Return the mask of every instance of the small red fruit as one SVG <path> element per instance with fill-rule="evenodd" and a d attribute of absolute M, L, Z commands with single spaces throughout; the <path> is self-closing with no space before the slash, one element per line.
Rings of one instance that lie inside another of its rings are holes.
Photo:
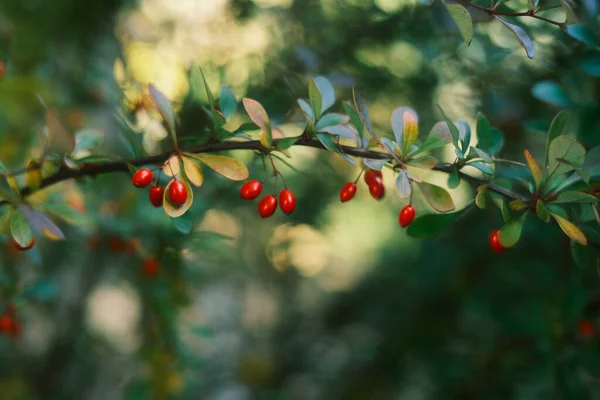
<path fill-rule="evenodd" d="M 373 170 L 369 169 L 366 173 L 365 172 L 364 179 L 368 186 L 370 186 L 375 183 L 382 183 L 383 179 L 382 172 L 377 170 Z"/>
<path fill-rule="evenodd" d="M 35 242 L 34 238 L 32 238 L 30 243 L 26 246 L 24 247 L 20 245 L 20 244 L 13 240 L 14 247 L 18 250 L 22 251 L 26 251 L 31 249 L 34 246 Z"/>
<path fill-rule="evenodd" d="M 383 184 L 384 183 L 378 182 L 376 180 L 376 182 L 370 185 L 369 186 L 369 191 L 373 198 L 374 198 L 378 200 L 384 197 L 385 192 L 385 188 Z"/>
<path fill-rule="evenodd" d="M 594 331 L 595 331 L 593 323 L 589 320 L 587 319 L 583 319 L 579 324 L 579 332 L 582 337 L 586 339 L 591 339 L 594 335 Z"/>
<path fill-rule="evenodd" d="M 263 218 L 267 218 L 273 215 L 277 207 L 277 198 L 273 195 L 268 195 L 261 200 L 258 205 L 258 209 L 259 215 Z"/>
<path fill-rule="evenodd" d="M 146 168 L 144 168 L 139 170 L 133 175 L 132 182 L 133 185 L 138 188 L 142 188 L 148 186 L 151 182 L 153 178 L 153 173 L 150 169 Z"/>
<path fill-rule="evenodd" d="M 3 314 L 0 318 L 0 333 L 9 333 L 11 329 L 13 324 L 13 320 L 11 316 L 7 314 Z"/>
<path fill-rule="evenodd" d="M 410 225 L 414 219 L 415 217 L 415 210 L 412 206 L 408 205 L 403 207 L 399 214 L 398 221 L 399 219 L 399 224 L 404 228 Z"/>
<path fill-rule="evenodd" d="M 503 245 L 501 243 L 499 237 L 499 231 L 492 231 L 489 236 L 489 243 L 491 248 L 494 252 L 499 253 L 503 252 L 505 249 Z"/>
<path fill-rule="evenodd" d="M 6 66 L 5 68 L 5 64 L 1 59 L 0 61 L 0 80 L 4 78 L 5 72 Z"/>
<path fill-rule="evenodd" d="M 282 211 L 287 215 L 291 214 L 295 210 L 296 206 L 296 199 L 292 191 L 288 189 L 285 189 L 280 192 L 279 199 L 279 204 Z"/>
<path fill-rule="evenodd" d="M 163 201 L 164 189 L 160 186 L 154 186 L 150 188 L 149 195 L 149 199 L 151 204 L 155 207 L 161 207 L 163 203 Z"/>
<path fill-rule="evenodd" d="M 262 191 L 262 187 L 263 187 L 261 182 L 257 180 L 252 180 L 245 183 L 242 187 L 240 191 L 240 198 L 247 200 L 252 200 L 256 198 L 260 195 Z"/>
<path fill-rule="evenodd" d="M 175 180 L 169 186 L 169 199 L 171 203 L 177 206 L 181 206 L 187 201 L 188 193 L 186 188 L 183 182 Z"/>
<path fill-rule="evenodd" d="M 10 334 L 13 338 L 17 338 L 21 336 L 21 333 L 22 329 L 21 324 L 17 321 L 13 320 L 11 326 L 10 330 Z"/>
<path fill-rule="evenodd" d="M 346 202 L 352 199 L 355 195 L 357 191 L 357 185 L 354 183 L 350 182 L 343 186 L 343 187 L 340 192 L 340 198 L 341 202 Z"/>
<path fill-rule="evenodd" d="M 153 278 L 158 274 L 159 268 L 159 264 L 157 259 L 153 257 L 144 260 L 141 267 L 141 272 L 143 276 L 149 278 Z"/>

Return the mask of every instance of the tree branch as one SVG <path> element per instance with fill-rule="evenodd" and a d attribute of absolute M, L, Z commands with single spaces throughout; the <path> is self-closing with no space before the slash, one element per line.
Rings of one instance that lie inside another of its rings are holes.
<path fill-rule="evenodd" d="M 523 12 L 504 12 L 498 11 L 494 8 L 489 8 L 472 3 L 466 0 L 455 0 L 456 2 L 465 6 L 474 8 L 483 11 L 489 15 L 496 16 L 519 17 L 529 17 L 543 21 L 554 25 L 559 27 L 563 30 L 565 24 L 560 22 L 536 15 L 535 10 L 530 10 Z"/>
<path fill-rule="evenodd" d="M 174 152 L 170 151 L 160 154 L 131 160 L 113 161 L 102 163 L 93 163 L 85 164 L 79 169 L 71 169 L 63 165 L 58 172 L 53 175 L 43 179 L 39 188 L 33 191 L 28 187 L 21 188 L 21 196 L 26 197 L 37 191 L 60 182 L 67 180 L 116 172 L 129 172 L 128 164 L 139 166 L 164 163 Z M 206 153 L 235 150 L 251 150 L 263 153 L 267 151 L 258 140 L 253 141 L 235 141 L 213 142 L 181 149 L 181 152 L 190 153 Z M 460 177 L 473 185 L 486 185 L 492 191 L 511 199 L 518 199 L 527 202 L 528 198 L 523 195 L 481 179 L 459 172 Z M 341 150 L 347 154 L 359 158 L 388 159 L 391 157 L 386 153 L 342 145 L 338 145 Z M 322 143 L 313 139 L 300 138 L 294 146 L 310 147 L 322 150 L 326 150 Z M 452 164 L 437 164 L 432 170 L 448 173 L 454 168 Z M 6 200 L 1 200 L 0 206 L 11 204 Z M 274 139 L 275 144 L 279 141 Z"/>

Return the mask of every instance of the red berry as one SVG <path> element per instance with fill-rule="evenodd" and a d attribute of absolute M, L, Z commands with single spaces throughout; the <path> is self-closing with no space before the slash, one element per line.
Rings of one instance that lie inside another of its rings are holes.
<path fill-rule="evenodd" d="M 133 175 L 132 182 L 133 185 L 138 188 L 142 188 L 148 186 L 151 182 L 153 178 L 153 173 L 150 169 L 146 168 L 144 168 L 139 170 Z"/>
<path fill-rule="evenodd" d="M 187 200 L 188 195 L 187 190 L 183 182 L 175 180 L 169 186 L 169 198 L 170 202 L 177 206 L 183 205 Z"/>
<path fill-rule="evenodd" d="M 13 319 L 7 314 L 3 314 L 0 318 L 0 333 L 6 333 L 10 332 L 11 329 L 13 324 Z"/>
<path fill-rule="evenodd" d="M 159 264 L 156 258 L 152 257 L 144 260 L 141 267 L 141 272 L 143 276 L 149 278 L 153 278 L 158 274 L 159 268 Z"/>
<path fill-rule="evenodd" d="M 398 221 L 399 219 L 399 224 L 404 228 L 410 225 L 414 219 L 415 217 L 415 210 L 412 206 L 408 205 L 403 207 L 399 214 Z"/>
<path fill-rule="evenodd" d="M 590 320 L 586 319 L 582 320 L 579 324 L 579 332 L 582 337 L 586 339 L 591 339 L 594 335 L 594 326 Z"/>
<path fill-rule="evenodd" d="M 340 192 L 340 198 L 341 202 L 346 202 L 352 199 L 355 195 L 357 191 L 357 185 L 354 183 L 350 182 L 343 186 L 343 187 Z"/>
<path fill-rule="evenodd" d="M 20 244 L 13 240 L 13 244 L 15 248 L 21 251 L 26 251 L 30 249 L 34 246 L 35 242 L 34 238 L 32 238 L 30 243 L 26 246 L 24 247 L 20 245 Z"/>
<path fill-rule="evenodd" d="M 160 186 L 152 186 L 149 192 L 149 199 L 151 204 L 155 207 L 161 207 L 163 203 L 163 201 L 164 189 Z"/>
<path fill-rule="evenodd" d="M 383 179 L 382 172 L 377 170 L 371 170 L 371 169 L 366 172 L 364 176 L 364 180 L 367 184 L 369 186 L 377 182 L 382 183 Z"/>
<path fill-rule="evenodd" d="M 0 80 L 3 79 L 3 78 L 5 74 L 5 68 L 6 70 L 5 64 L 1 59 L 0 62 Z"/>
<path fill-rule="evenodd" d="M 385 188 L 383 184 L 384 183 L 378 182 L 376 180 L 376 182 L 370 185 L 369 186 L 369 191 L 373 198 L 374 198 L 378 200 L 384 197 L 385 192 Z"/>
<path fill-rule="evenodd" d="M 285 189 L 280 192 L 279 200 L 279 204 L 282 211 L 287 215 L 291 214 L 295 210 L 296 206 L 296 199 L 292 191 L 288 189 Z"/>
<path fill-rule="evenodd" d="M 492 231 L 489 236 L 489 242 L 490 246 L 493 251 L 498 253 L 503 252 L 505 248 L 504 247 L 501 243 L 499 237 L 499 231 Z"/>
<path fill-rule="evenodd" d="M 259 215 L 263 218 L 267 218 L 273 215 L 277 207 L 277 198 L 273 195 L 268 195 L 261 200 L 258 205 L 258 209 Z"/>
<path fill-rule="evenodd" d="M 262 190 L 262 183 L 257 180 L 252 180 L 245 183 L 242 187 L 240 191 L 240 198 L 247 200 L 252 200 L 258 197 Z"/>

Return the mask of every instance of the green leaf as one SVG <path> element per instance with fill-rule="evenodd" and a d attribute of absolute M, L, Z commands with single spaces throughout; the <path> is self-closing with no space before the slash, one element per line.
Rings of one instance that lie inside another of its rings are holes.
<path fill-rule="evenodd" d="M 493 159 L 491 158 L 489 154 L 488 154 L 484 151 L 478 148 L 478 147 L 473 146 L 469 148 L 471 149 L 476 153 L 479 158 L 483 159 L 484 162 L 489 163 L 493 163 Z"/>
<path fill-rule="evenodd" d="M 581 168 L 585 159 L 585 149 L 574 137 L 562 135 L 555 138 L 550 144 L 548 152 L 548 169 L 549 173 L 548 177 L 559 175 L 571 171 L 575 168 Z M 568 163 L 561 162 L 561 159 L 567 162 Z"/>
<path fill-rule="evenodd" d="M 366 101 L 360 92 L 354 87 L 353 90 L 353 96 L 355 108 L 357 111 L 362 124 L 365 128 L 372 138 L 377 139 L 374 133 Z"/>
<path fill-rule="evenodd" d="M 412 191 L 412 186 L 409 178 L 405 170 L 403 168 L 398 174 L 396 181 L 396 187 L 399 194 L 401 198 L 410 198 Z"/>
<path fill-rule="evenodd" d="M 550 127 L 548 131 L 546 142 L 545 167 L 548 168 L 548 163 L 549 151 L 550 145 L 553 140 L 559 136 L 564 135 L 571 135 L 574 131 L 574 125 L 576 121 L 576 117 L 568 110 L 562 110 L 554 117 Z"/>
<path fill-rule="evenodd" d="M 488 175 L 493 175 L 494 171 L 492 167 L 482 162 L 477 161 L 473 161 L 466 164 L 473 167 Z"/>
<path fill-rule="evenodd" d="M 13 239 L 22 247 L 27 247 L 31 242 L 33 238 L 32 230 L 27 220 L 20 210 L 15 210 L 12 216 L 11 223 L 11 231 Z"/>
<path fill-rule="evenodd" d="M 477 132 L 478 142 L 477 147 L 492 155 L 497 154 L 502 148 L 504 140 L 502 133 L 498 130 L 493 128 L 485 115 L 481 113 L 477 113 Z"/>
<path fill-rule="evenodd" d="M 577 243 L 584 246 L 587 245 L 587 239 L 581 230 L 571 222 L 567 219 L 553 213 L 549 213 L 557 222 L 560 227 L 567 236 Z"/>
<path fill-rule="evenodd" d="M 524 220 L 527 213 L 524 213 L 522 217 L 514 221 L 503 226 L 500 231 L 499 236 L 500 243 L 505 247 L 511 247 L 515 245 L 518 241 L 520 237 Z"/>
<path fill-rule="evenodd" d="M 526 209 L 528 206 L 525 202 L 519 199 L 516 199 L 509 202 L 509 208 L 512 210 L 518 211 Z"/>
<path fill-rule="evenodd" d="M 528 150 L 524 150 L 524 153 L 527 163 L 532 174 L 536 189 L 539 189 L 542 179 L 542 172 L 538 164 Z"/>
<path fill-rule="evenodd" d="M 220 110 L 226 120 L 230 119 L 237 109 L 237 101 L 234 93 L 229 87 L 225 86 L 221 86 L 220 91 L 220 96 L 219 100 L 220 106 Z"/>
<path fill-rule="evenodd" d="M 348 122 L 349 118 L 346 115 L 334 113 L 330 113 L 322 116 L 317 123 L 316 127 L 319 131 L 324 128 L 338 125 L 342 125 Z"/>
<path fill-rule="evenodd" d="M 556 83 L 551 81 L 542 81 L 535 84 L 532 89 L 532 95 L 539 100 L 558 107 L 567 107 L 572 103 L 568 95 L 563 89 L 563 88 Z"/>
<path fill-rule="evenodd" d="M 321 94 L 314 80 L 311 80 L 309 84 L 309 98 L 312 109 L 317 119 L 321 116 L 322 110 L 322 104 L 323 98 L 322 100 Z"/>
<path fill-rule="evenodd" d="M 171 218 L 171 220 L 173 224 L 177 230 L 185 235 L 189 234 L 191 232 L 193 224 L 193 221 L 189 212 L 187 212 L 178 218 Z"/>
<path fill-rule="evenodd" d="M 451 211 L 455 209 L 455 206 L 451 197 L 449 193 L 444 189 L 438 186 L 424 182 L 420 182 L 416 184 L 418 185 L 425 199 L 430 206 L 437 211 L 442 213 Z"/>
<path fill-rule="evenodd" d="M 249 172 L 245 164 L 239 160 L 231 157 L 219 155 L 199 153 L 201 154 L 183 153 L 186 156 L 200 161 L 221 175 L 229 179 L 236 181 L 241 181 L 247 179 L 249 175 Z"/>
<path fill-rule="evenodd" d="M 465 43 L 469 46 L 472 40 L 473 34 L 473 25 L 471 17 L 467 9 L 459 4 L 448 4 L 444 3 L 444 5 L 455 22 L 463 39 Z"/>
<path fill-rule="evenodd" d="M 215 101 L 214 96 L 209 86 L 204 72 L 203 69 L 198 67 L 199 66 L 194 66 L 195 69 L 199 70 L 199 71 L 201 75 L 204 86 L 206 93 L 209 107 L 212 111 L 215 107 Z"/>
<path fill-rule="evenodd" d="M 357 162 L 348 155 L 344 153 L 335 145 L 333 137 L 332 135 L 322 133 L 318 133 L 316 136 L 318 140 L 322 143 L 327 150 L 335 152 L 341 156 L 345 159 L 350 163 L 355 165 Z"/>
<path fill-rule="evenodd" d="M 422 169 L 426 169 L 428 170 L 434 168 L 437 164 L 437 159 L 430 155 L 425 155 L 423 156 L 418 157 L 414 158 L 411 158 L 406 164 L 414 167 Z"/>
<path fill-rule="evenodd" d="M 459 186 L 460 182 L 460 178 L 458 170 L 455 166 L 448 176 L 447 184 L 450 189 L 454 189 Z"/>
<path fill-rule="evenodd" d="M 171 135 L 175 144 L 177 140 L 175 132 L 175 117 L 173 108 L 171 103 L 167 97 L 153 84 L 149 84 L 149 93 L 152 100 L 157 110 L 165 121 L 168 129 Z"/>
<path fill-rule="evenodd" d="M 520 27 L 516 25 L 509 23 L 503 19 L 497 16 L 494 17 L 504 24 L 515 36 L 519 42 L 521 46 L 525 49 L 527 56 L 531 59 L 533 59 L 535 55 L 535 49 L 531 40 L 531 39 L 524 30 Z"/>
<path fill-rule="evenodd" d="M 550 221 L 550 216 L 543 201 L 542 200 L 538 200 L 536 204 L 536 213 L 539 218 L 543 221 L 547 223 Z"/>
<path fill-rule="evenodd" d="M 92 222 L 91 218 L 85 214 L 82 213 L 78 210 L 66 204 L 62 204 L 46 203 L 44 206 L 44 210 L 49 214 L 58 219 L 62 220 L 67 223 L 72 225 L 88 227 Z"/>
<path fill-rule="evenodd" d="M 363 124 L 357 112 L 352 105 L 348 102 L 344 102 L 343 105 L 346 112 L 350 118 L 350 119 L 352 123 L 355 127 L 359 135 L 362 135 L 364 128 Z"/>
<path fill-rule="evenodd" d="M 596 48 L 600 47 L 600 41 L 597 36 L 588 26 L 581 24 L 574 24 L 566 27 L 566 33 L 570 36 L 579 41 L 589 46 Z"/>
<path fill-rule="evenodd" d="M 328 79 L 322 76 L 317 76 L 319 77 L 314 78 L 314 81 L 319 90 L 322 99 L 321 108 L 321 112 L 325 112 L 326 110 L 330 108 L 334 105 L 336 96 L 334 87 Z"/>
<path fill-rule="evenodd" d="M 300 138 L 301 137 L 293 137 L 289 138 L 286 138 L 277 140 L 276 146 L 275 146 L 278 151 L 284 151 L 292 147 Z"/>
<path fill-rule="evenodd" d="M 298 104 L 302 110 L 306 118 L 310 121 L 314 123 L 316 118 L 315 117 L 314 112 L 311 107 L 305 100 L 301 99 L 297 99 Z"/>
<path fill-rule="evenodd" d="M 254 100 L 247 98 L 243 98 L 243 104 L 250 118 L 261 130 L 259 137 L 261 143 L 265 148 L 270 149 L 273 147 L 273 140 L 270 120 L 265 110 L 262 105 L 258 102 Z"/>
<path fill-rule="evenodd" d="M 461 213 L 462 212 L 453 212 L 455 213 L 435 214 L 430 214 L 418 217 L 409 225 L 406 231 L 407 234 L 412 237 L 421 239 L 433 236 L 439 234 L 447 227 L 452 224 Z"/>
<path fill-rule="evenodd" d="M 438 107 L 447 125 L 452 136 L 452 139 L 455 146 L 458 146 L 458 143 L 460 134 L 458 129 L 451 120 L 447 117 L 442 108 L 438 104 Z"/>
<path fill-rule="evenodd" d="M 486 186 L 482 185 L 480 185 L 477 189 L 477 194 L 475 200 L 476 206 L 482 210 L 486 208 L 487 204 L 487 190 Z"/>
<path fill-rule="evenodd" d="M 372 169 L 380 171 L 386 163 L 390 161 L 392 159 L 373 159 L 363 158 L 363 163 L 368 167 Z"/>
<path fill-rule="evenodd" d="M 573 191 L 564 191 L 566 192 L 559 193 L 556 199 L 550 203 L 557 203 L 555 204 L 566 203 L 594 203 L 598 201 L 598 198 L 590 194 L 581 192 Z"/>
<path fill-rule="evenodd" d="M 94 129 L 87 129 L 79 131 L 75 134 L 75 138 L 76 144 L 72 154 L 74 154 L 82 151 L 91 150 L 97 147 L 103 141 L 104 137 L 104 132 Z"/>
<path fill-rule="evenodd" d="M 581 61 L 579 65 L 582 70 L 591 76 L 596 77 L 600 77 L 600 53 L 594 53 L 582 57 Z"/>
<path fill-rule="evenodd" d="M 36 232 L 43 234 L 47 237 L 53 240 L 64 240 L 64 235 L 61 229 L 57 226 L 47 217 L 42 213 L 24 204 L 19 205 L 19 210 L 27 220 L 30 227 Z"/>
<path fill-rule="evenodd" d="M 391 121 L 392 130 L 394 134 L 396 142 L 401 146 L 403 146 L 404 152 L 410 147 L 405 145 L 406 141 L 405 136 L 405 132 L 407 128 L 414 129 L 413 125 L 417 125 L 417 135 L 418 133 L 418 117 L 416 112 L 412 109 L 408 107 L 399 107 L 392 112 Z M 408 142 L 414 143 L 417 137 L 408 137 Z M 405 116 L 409 118 L 405 122 Z"/>

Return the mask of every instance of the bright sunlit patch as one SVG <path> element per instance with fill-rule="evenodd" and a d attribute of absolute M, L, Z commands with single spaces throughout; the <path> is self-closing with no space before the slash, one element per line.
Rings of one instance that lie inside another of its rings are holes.
<path fill-rule="evenodd" d="M 137 329 L 141 316 L 141 309 L 140 300 L 135 290 L 127 284 L 113 285 L 115 284 L 104 284 L 93 291 L 87 299 L 86 321 L 89 328 L 101 335 L 115 348 L 124 353 L 131 353 L 137 350 L 140 343 L 140 339 L 138 335 Z"/>
<path fill-rule="evenodd" d="M 396 13 L 408 6 L 413 6 L 418 4 L 418 0 L 375 0 L 374 2 L 378 8 L 387 13 L 390 14 Z"/>
<path fill-rule="evenodd" d="M 230 214 L 220 210 L 212 209 L 207 211 L 204 218 L 196 230 L 214 232 L 228 237 L 235 238 L 239 237 L 241 230 L 240 221 Z"/>
<path fill-rule="evenodd" d="M 278 7 L 285 8 L 289 8 L 293 4 L 293 0 L 253 0 L 253 1 L 258 7 L 265 8 Z"/>

